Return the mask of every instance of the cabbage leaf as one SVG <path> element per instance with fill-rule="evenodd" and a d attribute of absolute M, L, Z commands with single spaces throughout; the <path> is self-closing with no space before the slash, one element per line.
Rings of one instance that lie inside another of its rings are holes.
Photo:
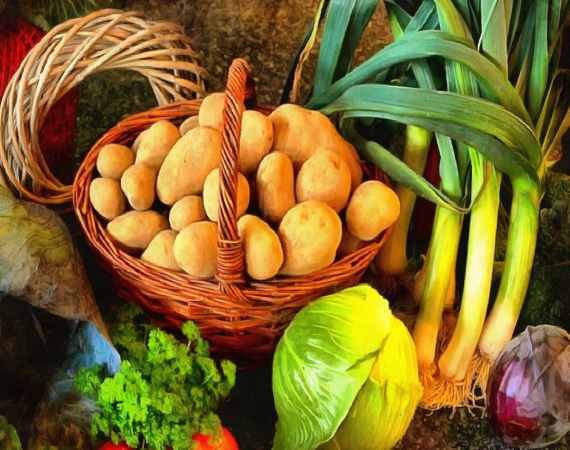
<path fill-rule="evenodd" d="M 369 376 L 378 353 L 392 326 L 392 315 L 387 301 L 368 285 L 362 284 L 318 299 L 299 312 L 286 330 L 277 347 L 273 362 L 273 392 L 278 418 L 273 450 L 312 450 L 331 439 L 345 418 L 359 392 Z"/>

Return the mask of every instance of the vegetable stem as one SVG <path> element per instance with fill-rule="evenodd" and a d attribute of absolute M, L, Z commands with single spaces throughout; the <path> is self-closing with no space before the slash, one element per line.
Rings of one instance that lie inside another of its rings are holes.
<path fill-rule="evenodd" d="M 420 305 L 420 310 L 414 328 L 414 336 L 420 369 L 427 369 L 431 367 L 435 359 L 436 345 L 444 307 L 448 292 L 449 284 L 452 276 L 454 276 L 457 253 L 461 232 L 463 216 L 443 207 L 438 207 L 436 211 L 433 230 L 428 252 L 425 284 Z"/>
<path fill-rule="evenodd" d="M 475 202 L 471 211 L 469 227 L 469 236 L 464 287 L 458 320 L 451 339 L 439 361 L 439 368 L 442 375 L 447 379 L 453 381 L 460 381 L 464 379 L 475 351 L 484 324 L 492 282 L 499 203 L 499 197 L 501 181 L 501 174 L 496 172 L 491 162 L 486 162 L 485 167 L 485 183 L 479 196 Z M 474 178 L 471 184 L 475 185 Z"/>
<path fill-rule="evenodd" d="M 494 361 L 506 344 L 512 337 L 526 294 L 531 274 L 537 239 L 540 193 L 539 187 L 536 181 L 528 177 L 521 176 L 513 179 L 513 194 L 504 269 L 495 303 L 485 324 L 479 345 L 479 352 L 490 361 Z"/>
<path fill-rule="evenodd" d="M 404 273 L 408 264 L 407 251 L 407 237 L 417 195 L 410 189 L 398 183 L 396 192 L 400 201 L 400 215 L 394 226 L 391 234 L 378 255 L 376 262 L 378 269 L 385 274 L 396 275 Z M 425 167 L 432 138 L 432 133 L 422 128 L 411 125 L 407 125 L 405 133 L 405 144 L 403 156 L 403 161 L 415 172 L 421 175 Z"/>

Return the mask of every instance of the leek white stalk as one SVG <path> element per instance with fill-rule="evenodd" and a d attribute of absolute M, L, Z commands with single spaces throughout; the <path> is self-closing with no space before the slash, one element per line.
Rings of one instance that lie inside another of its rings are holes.
<path fill-rule="evenodd" d="M 450 281 L 455 271 L 455 264 L 462 226 L 463 216 L 444 207 L 438 207 L 436 211 L 433 230 L 426 263 L 426 275 L 425 284 L 420 305 L 420 310 L 415 323 L 413 334 L 417 352 L 420 370 L 430 370 L 435 359 L 437 339 Z"/>
<path fill-rule="evenodd" d="M 408 264 L 407 249 L 407 242 L 408 232 L 417 195 L 410 189 L 400 184 L 396 188 L 396 192 L 400 200 L 400 215 L 393 227 L 392 232 L 382 248 L 376 260 L 377 267 L 382 273 L 390 275 L 399 275 L 404 273 Z M 425 167 L 432 138 L 432 133 L 422 128 L 411 125 L 407 125 L 405 133 L 405 145 L 403 155 L 403 161 L 416 173 L 421 175 Z"/>
<path fill-rule="evenodd" d="M 499 204 L 499 192 L 501 175 L 495 171 L 491 163 L 485 163 L 485 170 L 486 183 L 471 211 L 469 229 L 469 236 L 464 286 L 458 319 L 452 337 L 438 363 L 441 374 L 450 381 L 458 382 L 464 379 L 477 347 L 485 319 L 491 287 Z"/>
<path fill-rule="evenodd" d="M 479 352 L 490 362 L 494 361 L 506 344 L 512 337 L 525 297 L 531 274 L 536 245 L 539 219 L 540 189 L 536 181 L 527 177 L 521 176 L 513 180 L 513 196 L 510 217 L 510 221 L 504 267 L 497 297 L 490 314 L 485 324 L 479 345 Z"/>

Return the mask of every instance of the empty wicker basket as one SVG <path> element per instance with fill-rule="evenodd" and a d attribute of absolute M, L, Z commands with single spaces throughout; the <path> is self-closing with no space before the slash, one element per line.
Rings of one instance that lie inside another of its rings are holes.
<path fill-rule="evenodd" d="M 121 122 L 102 137 L 90 151 L 80 168 L 74 183 L 73 198 L 77 216 L 91 246 L 114 276 L 119 296 L 138 303 L 146 309 L 157 314 L 170 324 L 177 325 L 186 320 L 193 320 L 198 324 L 216 352 L 236 358 L 249 360 L 266 358 L 273 350 L 277 340 L 296 312 L 314 298 L 341 287 L 357 283 L 383 243 L 386 233 L 373 242 L 335 262 L 323 270 L 301 277 L 277 277 L 266 282 L 257 282 L 247 279 L 244 273 L 244 257 L 236 226 L 236 192 L 241 118 L 246 98 L 253 95 L 248 82 L 249 69 L 244 60 L 235 60 L 230 68 L 227 86 L 224 116 L 220 186 L 220 204 L 218 230 L 218 261 L 217 274 L 214 280 L 198 280 L 186 274 L 163 269 L 145 262 L 121 250 L 111 241 L 104 224 L 96 215 L 89 201 L 89 188 L 95 168 L 97 156 L 103 145 L 110 143 L 131 144 L 139 133 L 158 120 L 164 119 L 179 123 L 187 117 L 198 114 L 200 101 L 181 102 L 157 108 L 148 112 L 135 115 Z M 258 107 L 258 111 L 268 114 L 269 108 Z"/>
<path fill-rule="evenodd" d="M 62 97 L 86 78 L 94 74 L 110 70 L 128 70 L 138 72 L 148 79 L 159 106 L 170 102 L 201 97 L 205 93 L 203 79 L 206 72 L 201 66 L 181 25 L 160 21 L 148 21 L 139 13 L 108 9 L 97 11 L 87 16 L 67 21 L 53 28 L 28 54 L 6 88 L 0 107 L 0 164 L 0 179 L 3 174 L 11 186 L 25 198 L 47 205 L 70 205 L 73 188 L 57 179 L 46 163 L 39 145 L 40 130 L 51 107 Z"/>

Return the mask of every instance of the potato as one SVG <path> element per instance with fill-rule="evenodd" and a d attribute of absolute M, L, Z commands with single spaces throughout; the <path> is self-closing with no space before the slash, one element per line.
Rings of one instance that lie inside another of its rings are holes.
<path fill-rule="evenodd" d="M 256 181 L 256 186 L 258 205 L 262 213 L 263 217 L 273 223 L 279 223 L 283 217 L 295 204 L 294 174 L 292 162 L 288 156 L 282 152 L 273 152 L 264 157 L 257 170 Z"/>
<path fill-rule="evenodd" d="M 142 250 L 146 249 L 154 237 L 161 231 L 168 228 L 168 220 L 156 211 L 149 210 L 147 211 L 129 211 L 117 217 L 107 224 L 107 230 L 113 240 L 130 250 Z"/>
<path fill-rule="evenodd" d="M 158 170 L 169 152 L 174 145 L 180 138 L 180 134 L 177 127 L 167 120 L 160 120 L 152 125 L 149 129 L 145 130 L 144 135 L 142 136 L 136 152 L 136 163 L 144 163 L 156 170 Z"/>
<path fill-rule="evenodd" d="M 238 231 L 241 238 L 245 254 L 246 269 L 249 276 L 256 280 L 266 280 L 275 276 L 278 272 L 284 260 L 283 250 L 277 233 L 265 222 L 259 218 L 253 215 L 244 215 L 237 222 Z"/>
<path fill-rule="evenodd" d="M 298 174 L 296 182 L 296 197 L 299 202 L 310 200 L 318 200 L 326 203 L 337 212 L 343 209 L 347 204 L 351 188 L 351 176 L 348 166 L 342 157 L 336 153 L 330 150 L 320 150 L 312 155 L 302 166 Z"/>
<path fill-rule="evenodd" d="M 210 127 L 221 131 L 223 122 L 223 113 L 225 97 L 225 93 L 213 93 L 204 98 L 200 107 L 199 114 L 199 125 L 205 127 Z"/>
<path fill-rule="evenodd" d="M 383 231 L 392 225 L 398 218 L 400 211 L 400 204 L 397 194 L 385 184 L 379 181 L 371 180 L 361 184 L 353 193 L 346 211 L 346 223 L 349 230 L 353 235 L 365 241 L 373 240 Z"/>
<path fill-rule="evenodd" d="M 197 127 L 184 135 L 173 147 L 165 159 L 159 171 L 157 181 L 157 194 L 161 202 L 167 205 L 171 205 L 184 196 L 198 194 L 202 192 L 205 179 L 210 172 L 219 166 L 221 155 L 221 135 L 217 130 L 206 127 Z"/>
<path fill-rule="evenodd" d="M 148 166 L 144 163 L 136 163 L 125 171 L 121 179 L 121 188 L 132 208 L 140 211 L 149 209 L 153 205 L 155 198 L 155 190 L 156 170 Z"/>
<path fill-rule="evenodd" d="M 289 275 L 303 275 L 317 271 L 326 267 L 333 263 L 342 237 L 342 223 L 337 213 L 329 206 L 323 202 L 310 200 L 299 204 L 290 209 L 284 217 L 279 227 L 278 232 L 282 243 L 285 256 L 285 261 L 279 273 Z"/>
<path fill-rule="evenodd" d="M 124 212 L 126 205 L 125 197 L 121 191 L 120 185 L 118 181 L 110 178 L 97 178 L 91 181 L 89 192 L 90 200 L 93 207 L 102 217 L 110 221 Z"/>
<path fill-rule="evenodd" d="M 180 135 L 182 136 L 192 129 L 193 129 L 199 126 L 199 119 L 197 115 L 189 117 L 180 125 L 179 130 Z"/>
<path fill-rule="evenodd" d="M 274 135 L 273 150 L 285 152 L 291 159 L 297 169 L 317 151 L 323 149 L 333 150 L 345 159 L 351 173 L 351 185 L 353 191 L 362 181 L 362 171 L 357 153 L 353 146 L 342 138 L 331 121 L 324 115 L 317 111 L 308 110 L 300 106 L 291 104 L 284 104 L 275 109 L 269 116 L 274 128 Z"/>
<path fill-rule="evenodd" d="M 207 216 L 211 221 L 216 222 L 218 221 L 219 199 L 219 194 L 220 174 L 219 169 L 214 169 L 207 177 L 204 184 L 203 195 L 204 208 Z M 238 218 L 242 216 L 248 208 L 250 197 L 250 190 L 248 181 L 243 174 L 238 173 L 237 202 L 237 206 L 236 217 Z"/>
<path fill-rule="evenodd" d="M 213 277 L 216 273 L 217 259 L 217 226 L 214 222 L 200 221 L 192 224 L 186 227 L 180 232 L 176 238 L 174 246 L 174 256 L 179 266 L 187 273 L 195 277 L 205 279 Z"/>
<path fill-rule="evenodd" d="M 136 138 L 131 147 L 132 152 L 136 155 L 137 152 L 140 145 L 140 143 L 146 131 L 148 131 L 148 129 L 143 131 L 136 137 Z"/>
<path fill-rule="evenodd" d="M 341 156 L 342 156 L 347 163 L 351 174 L 351 191 L 353 191 L 362 183 L 363 175 L 362 169 L 359 157 L 357 152 L 355 148 L 348 142 L 343 139 L 339 136 L 341 140 L 338 146 L 333 149 Z"/>
<path fill-rule="evenodd" d="M 206 214 L 204 210 L 202 197 L 194 195 L 186 196 L 177 201 L 172 207 L 169 214 L 169 219 L 170 225 L 173 230 L 180 231 L 184 228 L 192 223 L 205 220 L 206 218 Z"/>
<path fill-rule="evenodd" d="M 135 156 L 129 148 L 123 145 L 117 144 L 107 144 L 101 148 L 97 158 L 96 166 L 99 173 L 102 177 L 119 180 L 126 169 L 134 163 Z"/>
<path fill-rule="evenodd" d="M 254 173 L 257 169 L 261 160 L 270 152 L 273 142 L 273 126 L 271 121 L 263 114 L 257 111 L 250 110 L 243 113 L 241 128 L 240 143 L 239 166 L 242 173 L 247 174 Z"/>
<path fill-rule="evenodd" d="M 177 234 L 175 231 L 169 230 L 163 230 L 154 237 L 142 255 L 141 259 L 161 267 L 177 271 L 181 270 L 174 257 L 174 244 Z"/>
<path fill-rule="evenodd" d="M 359 249 L 365 245 L 365 242 L 351 234 L 343 225 L 343 232 L 341 242 L 338 249 L 338 253 L 341 257 L 349 254 Z"/>

